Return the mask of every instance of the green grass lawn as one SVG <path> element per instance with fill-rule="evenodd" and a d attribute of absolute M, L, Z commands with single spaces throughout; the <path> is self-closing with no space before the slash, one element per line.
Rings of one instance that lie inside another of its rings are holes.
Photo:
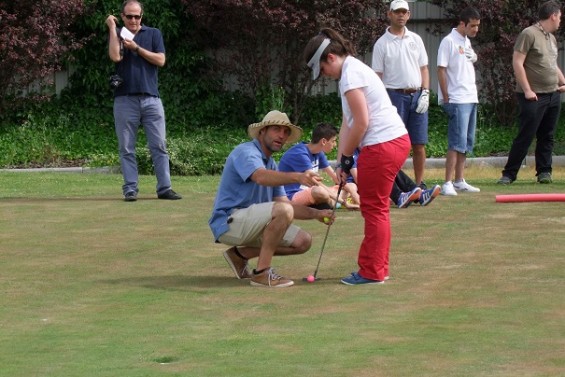
<path fill-rule="evenodd" d="M 225 246 L 214 244 L 207 223 L 219 177 L 173 177 L 174 189 L 185 197 L 180 201 L 155 200 L 155 177 L 142 176 L 140 200 L 134 203 L 122 202 L 120 175 L 53 173 L 0 173 L 0 376 L 10 377 L 259 376 L 565 376 L 565 203 L 495 203 L 496 194 L 519 193 L 565 192 L 565 168 L 555 168 L 553 185 L 537 185 L 531 168 L 520 172 L 519 180 L 507 188 L 495 185 L 501 169 L 469 168 L 466 180 L 482 189 L 481 193 L 439 198 L 428 207 L 392 208 L 391 280 L 384 285 L 351 287 L 340 284 L 339 279 L 356 270 L 356 256 L 363 232 L 361 213 L 340 210 L 329 235 L 316 284 L 300 281 L 315 269 L 326 228 L 322 223 L 303 221 L 297 223 L 315 236 L 312 249 L 304 255 L 274 259 L 275 267 L 281 274 L 296 280 L 295 287 L 273 290 L 251 287 L 248 282 L 235 279 L 221 254 Z M 441 181 L 442 170 L 427 171 L 428 184 Z"/>

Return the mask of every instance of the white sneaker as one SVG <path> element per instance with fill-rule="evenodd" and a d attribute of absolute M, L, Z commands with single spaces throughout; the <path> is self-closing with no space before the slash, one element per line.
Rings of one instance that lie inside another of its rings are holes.
<path fill-rule="evenodd" d="M 473 193 L 480 192 L 480 189 L 469 184 L 463 179 L 461 181 L 453 183 L 453 187 L 458 191 L 469 192 Z"/>
<path fill-rule="evenodd" d="M 441 193 L 442 195 L 451 196 L 457 196 L 457 192 L 455 191 L 453 183 L 450 181 L 448 181 L 443 184 L 441 188 Z"/>

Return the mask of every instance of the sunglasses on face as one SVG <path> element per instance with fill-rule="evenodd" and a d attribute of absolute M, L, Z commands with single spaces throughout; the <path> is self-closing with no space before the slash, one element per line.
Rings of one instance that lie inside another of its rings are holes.
<path fill-rule="evenodd" d="M 134 20 L 139 20 L 143 17 L 140 15 L 125 15 L 125 17 L 129 20 L 136 19 Z"/>

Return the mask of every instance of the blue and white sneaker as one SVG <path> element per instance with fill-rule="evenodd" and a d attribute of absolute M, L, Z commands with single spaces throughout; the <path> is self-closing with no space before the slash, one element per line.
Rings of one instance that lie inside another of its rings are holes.
<path fill-rule="evenodd" d="M 398 208 L 406 208 L 414 201 L 420 200 L 419 199 L 422 191 L 420 187 L 415 187 L 414 189 L 409 192 L 405 192 L 400 195 L 397 204 Z"/>
<path fill-rule="evenodd" d="M 425 206 L 432 202 L 441 192 L 441 188 L 439 185 L 435 185 L 432 189 L 430 189 L 422 191 L 421 196 L 420 194 L 419 202 L 421 206 Z"/>
<path fill-rule="evenodd" d="M 385 282 L 386 281 L 368 279 L 364 278 L 356 272 L 352 272 L 351 275 L 341 279 L 341 282 L 346 285 L 355 285 L 374 284 L 384 284 Z"/>

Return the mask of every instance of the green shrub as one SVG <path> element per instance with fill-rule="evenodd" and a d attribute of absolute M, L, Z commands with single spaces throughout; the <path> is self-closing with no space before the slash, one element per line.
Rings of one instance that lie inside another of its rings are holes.
<path fill-rule="evenodd" d="M 183 135 L 169 136 L 167 140 L 167 148 L 169 153 L 171 174 L 176 175 L 188 175 L 193 176 L 213 174 L 218 174 L 222 172 L 226 158 L 233 148 L 242 142 L 249 140 L 245 132 L 234 132 L 230 130 L 222 128 L 218 129 L 211 128 L 200 130 Z M 149 149 L 146 145 L 146 138 L 141 132 L 138 142 L 138 146 L 136 150 L 138 162 L 138 169 L 141 174 L 153 174 L 153 168 Z"/>
<path fill-rule="evenodd" d="M 47 104 L 39 110 L 29 113 L 20 124 L 0 127 L 0 147 L 3 152 L 0 156 L 0 165 L 8 167 L 55 166 L 67 165 L 73 163 L 80 165 L 87 163 L 92 154 L 101 153 L 116 148 L 113 126 L 102 121 L 99 115 L 96 123 L 85 122 L 85 117 L 92 116 L 96 111 L 63 112 L 50 104 Z"/>
<path fill-rule="evenodd" d="M 49 103 L 18 110 L 5 118 L 0 128 L 0 167 L 25 167 L 78 165 L 96 167 L 119 165 L 117 141 L 114 130 L 111 98 L 99 102 L 92 98 L 73 98 L 64 96 Z M 215 96 L 209 96 L 187 108 L 185 104 L 165 104 L 167 116 L 167 141 L 171 164 L 171 173 L 177 175 L 194 175 L 219 174 L 222 170 L 226 157 L 235 146 L 248 139 L 246 132 L 247 125 L 257 121 L 252 100 L 240 93 L 219 93 Z M 501 127 L 490 122 L 494 117 L 489 114 L 488 109 L 480 107 L 474 156 L 505 155 L 509 149 L 517 131 L 517 127 Z M 297 123 L 304 129 L 303 140 L 309 140 L 313 126 L 320 122 L 329 122 L 339 126 L 341 121 L 341 106 L 339 98 L 334 94 L 324 96 L 316 96 L 308 99 L 303 116 Z M 429 114 L 429 143 L 427 147 L 427 157 L 444 157 L 447 150 L 447 116 L 432 98 Z M 140 128 L 137 147 L 140 174 L 152 174 L 152 164 L 143 129 Z M 565 154 L 565 114 L 563 114 L 556 132 L 555 154 Z M 335 151 L 327 155 L 331 160 L 336 158 Z"/>
<path fill-rule="evenodd" d="M 298 123 L 304 128 L 311 130 L 317 124 L 321 122 L 331 123 L 340 128 L 342 119 L 341 100 L 339 96 L 335 93 L 333 94 L 313 96 L 306 99 L 305 103 L 304 110 Z"/>

